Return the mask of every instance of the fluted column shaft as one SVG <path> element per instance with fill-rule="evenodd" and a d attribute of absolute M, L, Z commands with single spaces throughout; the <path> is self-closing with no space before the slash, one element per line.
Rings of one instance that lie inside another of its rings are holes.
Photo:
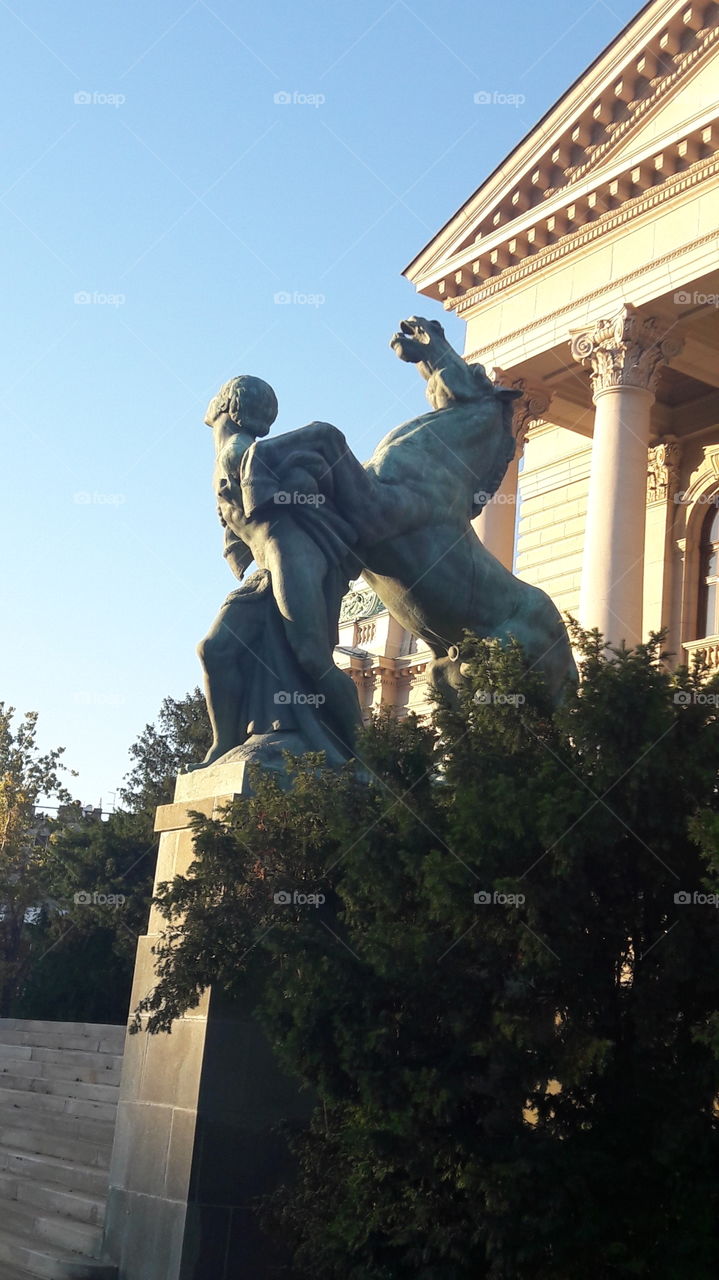
<path fill-rule="evenodd" d="M 662 330 L 655 318 L 641 315 L 631 306 L 623 306 L 617 316 L 572 334 L 572 354 L 590 367 L 594 403 L 596 408 L 579 610 L 581 624 L 588 629 L 597 627 L 610 644 L 637 645 L 642 637 L 643 564 L 650 414 L 661 364 L 678 352 L 682 343 Z"/>
<path fill-rule="evenodd" d="M 486 548 L 509 570 L 513 570 L 518 494 L 518 482 L 519 464 L 523 451 L 527 431 L 532 422 L 542 418 L 549 406 L 551 394 L 543 384 L 534 383 L 495 367 L 492 371 L 493 380 L 498 385 L 517 388 L 523 393 L 514 403 L 512 426 L 516 442 L 515 455 L 508 467 L 502 483 L 496 493 L 473 523 L 476 532 Z"/>

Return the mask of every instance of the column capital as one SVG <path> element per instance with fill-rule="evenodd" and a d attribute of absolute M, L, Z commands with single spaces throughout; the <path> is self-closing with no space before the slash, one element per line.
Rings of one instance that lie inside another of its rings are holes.
<path fill-rule="evenodd" d="M 589 365 L 593 397 L 611 389 L 630 387 L 642 389 L 655 394 L 661 364 L 668 363 L 681 349 L 684 340 L 672 328 L 663 329 L 658 317 L 638 312 L 632 304 L 624 304 L 613 317 L 601 319 L 589 327 L 570 331 L 571 355 L 584 365 Z"/>
<path fill-rule="evenodd" d="M 543 419 L 549 407 L 553 392 L 539 380 L 533 381 L 495 366 L 491 371 L 491 378 L 496 385 L 518 389 L 523 393 L 514 402 L 512 427 L 516 442 L 516 453 L 522 455 L 528 429 L 533 422 Z"/>

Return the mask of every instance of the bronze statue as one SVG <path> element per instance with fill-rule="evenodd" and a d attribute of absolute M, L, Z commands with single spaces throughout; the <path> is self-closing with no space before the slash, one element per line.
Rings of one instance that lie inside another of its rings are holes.
<path fill-rule="evenodd" d="M 304 750 L 323 749 L 332 763 L 350 757 L 361 714 L 354 684 L 334 663 L 332 654 L 336 641 L 340 603 L 358 566 L 342 536 L 352 538 L 352 532 L 332 508 L 326 508 L 316 478 L 299 463 L 284 472 L 293 490 L 279 490 L 273 480 L 272 499 L 247 518 L 239 482 L 245 455 L 256 439 L 266 436 L 278 412 L 274 390 L 260 379 L 244 376 L 229 381 L 211 402 L 204 421 L 213 429 L 216 457 L 213 481 L 220 519 L 225 531 L 225 555 L 235 576 L 242 581 L 253 559 L 259 568 L 239 589 L 230 593 L 198 651 L 204 671 L 206 699 L 214 736 L 205 764 L 211 764 L 250 737 L 282 732 L 299 734 Z M 310 467 L 319 465 L 317 456 L 304 460 Z"/>
<path fill-rule="evenodd" d="M 310 747 L 329 737 L 334 758 L 349 758 L 361 713 L 352 681 L 333 664 L 341 597 L 360 570 L 396 619 L 432 649 L 432 680 L 449 692 L 461 679 L 461 643 L 464 630 L 505 641 L 514 636 L 522 645 L 529 665 L 543 676 L 555 701 L 577 674 L 566 631 L 556 607 L 543 591 L 517 579 L 486 550 L 470 523 L 498 488 L 514 452 L 512 401 L 520 392 L 492 384 L 481 365 L 468 365 L 450 345 L 439 322 L 413 317 L 403 322 L 390 343 L 400 359 L 417 364 L 426 382 L 431 410 L 390 431 L 364 466 L 353 456 L 341 431 L 319 421 L 274 438 L 265 438 L 277 409 L 271 388 L 256 379 L 234 379 L 212 403 L 206 420 L 214 427 L 217 455 L 216 492 L 227 539 L 226 554 L 236 572 L 255 560 L 265 576 L 230 596 L 201 650 L 216 739 L 206 764 L 253 734 L 278 728 L 268 714 L 268 680 L 262 672 L 264 636 L 273 636 L 274 679 L 297 678 L 306 698 L 318 699 L 298 731 Z M 264 706 L 250 717 L 236 708 Z"/>

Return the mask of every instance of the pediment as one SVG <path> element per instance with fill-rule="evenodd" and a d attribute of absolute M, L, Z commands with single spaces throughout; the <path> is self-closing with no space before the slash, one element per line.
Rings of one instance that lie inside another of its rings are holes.
<path fill-rule="evenodd" d="M 591 188 L 618 178 L 613 205 L 660 181 L 716 147 L 716 132 L 700 132 L 716 116 L 719 81 L 719 3 L 691 6 L 656 2 L 646 8 L 559 102 L 410 265 L 405 274 L 421 289 L 447 299 L 471 284 L 472 271 L 461 270 L 473 259 L 490 253 L 492 271 L 501 271 L 509 259 L 499 246 L 553 210 L 559 211 L 558 234 L 568 230 L 561 206 L 589 194 L 592 217 Z M 646 168 L 633 185 L 619 176 L 636 165 Z M 544 234 L 533 244 L 530 230 L 529 252 L 549 242 Z M 668 141 L 675 150 L 663 156 L 662 149 Z M 597 209 L 610 207 L 603 195 Z"/>

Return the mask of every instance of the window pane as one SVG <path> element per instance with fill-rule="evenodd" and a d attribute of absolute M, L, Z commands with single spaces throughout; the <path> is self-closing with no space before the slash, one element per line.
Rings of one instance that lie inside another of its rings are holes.
<path fill-rule="evenodd" d="M 703 571 L 703 576 L 708 578 L 717 576 L 717 547 L 710 547 L 706 553 L 707 557 Z"/>
<path fill-rule="evenodd" d="M 718 506 L 712 518 L 711 513 L 708 514 L 708 519 L 709 527 L 707 539 L 708 542 L 715 542 L 719 541 L 719 508 Z M 714 502 L 716 506 L 716 498 Z"/>
<path fill-rule="evenodd" d="M 717 620 L 716 616 L 717 600 L 717 583 L 712 583 L 706 586 L 706 600 L 703 635 L 706 636 L 717 634 Z"/>

